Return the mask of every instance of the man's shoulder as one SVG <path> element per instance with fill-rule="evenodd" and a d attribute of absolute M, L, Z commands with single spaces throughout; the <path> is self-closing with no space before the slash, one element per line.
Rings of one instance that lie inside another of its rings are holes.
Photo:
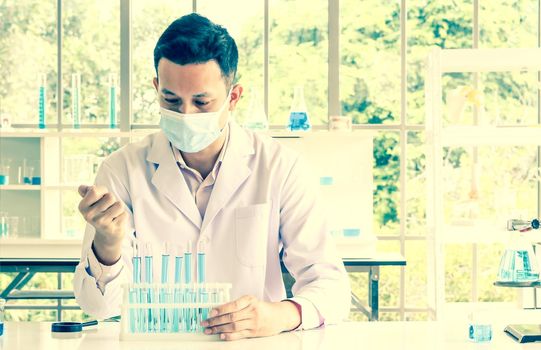
<path fill-rule="evenodd" d="M 287 163 L 294 162 L 299 156 L 298 152 L 291 148 L 286 146 L 278 138 L 271 136 L 273 134 L 257 132 L 243 128 L 243 130 L 253 146 L 255 154 L 260 158 L 275 161 L 285 162 Z"/>
<path fill-rule="evenodd" d="M 160 132 L 157 132 L 147 135 L 138 141 L 130 143 L 126 145 L 111 153 L 111 154 L 103 161 L 109 165 L 117 165 L 131 163 L 133 164 L 145 161 L 152 146 L 163 136 Z"/>

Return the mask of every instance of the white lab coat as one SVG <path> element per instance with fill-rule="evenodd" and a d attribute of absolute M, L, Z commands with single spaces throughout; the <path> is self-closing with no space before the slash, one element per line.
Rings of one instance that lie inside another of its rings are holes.
<path fill-rule="evenodd" d="M 116 197 L 124 202 L 130 213 L 129 227 L 122 254 L 123 268 L 119 276 L 107 284 L 103 293 L 97 288 L 96 280 L 89 272 L 87 258 L 95 232 L 92 226 L 87 225 L 84 237 L 81 261 L 75 272 L 74 287 L 76 299 L 84 311 L 96 317 L 103 318 L 119 315 L 122 299 L 121 284 L 130 281 L 132 269 L 130 241 L 135 230 L 138 242 L 153 242 L 157 254 L 165 241 L 178 244 L 192 240 L 194 252 L 200 239 L 207 239 L 207 281 L 232 283 L 231 299 L 249 294 L 266 301 L 279 301 L 286 298 L 278 253 L 284 248 L 283 261 L 296 281 L 292 290 L 296 300 L 310 301 L 326 324 L 338 322 L 347 317 L 350 303 L 350 290 L 348 277 L 326 227 L 325 213 L 318 197 L 313 175 L 302 166 L 297 154 L 281 145 L 270 137 L 248 131 L 231 122 L 229 143 L 203 219 L 176 162 L 168 140 L 162 132 L 157 132 L 136 143 L 130 144 L 109 156 L 100 167 L 95 183 L 107 187 Z M 154 257 L 154 276 L 159 276 L 159 254 Z"/>

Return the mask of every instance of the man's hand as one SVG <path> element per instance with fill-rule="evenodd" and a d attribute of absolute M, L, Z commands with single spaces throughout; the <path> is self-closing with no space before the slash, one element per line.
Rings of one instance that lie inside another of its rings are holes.
<path fill-rule="evenodd" d="M 295 305 L 291 301 L 273 302 L 263 302 L 252 296 L 244 296 L 234 301 L 223 305 L 213 309 L 210 313 L 209 318 L 200 324 L 205 328 L 205 334 L 220 334 L 221 340 L 235 340 L 243 338 L 268 336 L 291 330 L 297 328 L 301 322 L 301 316 Z"/>
<path fill-rule="evenodd" d="M 125 210 L 122 202 L 116 199 L 114 195 L 108 192 L 106 188 L 102 186 L 89 186 L 81 185 L 78 190 L 82 199 L 79 204 L 79 210 L 87 222 L 95 228 L 96 232 L 93 243 L 95 252 L 99 261 L 106 265 L 112 265 L 120 258 L 122 241 L 125 235 L 126 228 L 125 228 L 128 215 Z"/>

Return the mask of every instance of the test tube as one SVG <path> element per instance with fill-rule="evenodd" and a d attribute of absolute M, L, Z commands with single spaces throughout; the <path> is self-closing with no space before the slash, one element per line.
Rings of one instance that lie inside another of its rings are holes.
<path fill-rule="evenodd" d="M 185 272 L 184 277 L 185 275 L 185 283 L 188 284 L 192 282 L 192 242 L 190 239 L 187 244 L 184 256 Z"/>
<path fill-rule="evenodd" d="M 147 302 L 152 305 L 155 301 L 154 292 L 152 287 L 153 279 L 153 253 L 152 244 L 148 241 L 145 246 L 145 281 L 148 285 L 148 289 Z M 148 315 L 147 332 L 153 332 L 156 330 L 157 320 L 154 310 L 151 305 L 148 310 L 147 315 Z"/>
<path fill-rule="evenodd" d="M 207 296 L 207 292 L 204 284 L 206 281 L 206 256 L 205 258 L 206 250 L 206 239 L 201 239 L 198 244 L 197 253 L 197 266 L 198 298 L 198 303 L 205 303 L 208 301 Z M 197 318 L 195 321 L 199 332 L 201 330 L 200 323 L 204 320 L 208 318 L 208 312 L 206 307 L 200 307 L 197 311 Z"/>
<path fill-rule="evenodd" d="M 139 252 L 137 241 L 133 240 L 132 243 L 133 256 L 132 259 L 133 269 L 132 273 L 133 277 L 132 278 L 134 286 L 130 294 L 131 302 L 133 304 L 137 304 L 141 303 L 140 291 L 138 286 L 141 282 L 141 258 Z M 131 332 L 140 332 L 140 309 L 130 309 L 131 325 Z"/>
<path fill-rule="evenodd" d="M 186 288 L 184 292 L 184 301 L 187 303 L 193 303 L 193 292 L 191 287 L 192 279 L 192 242 L 190 239 L 187 244 L 184 256 L 185 272 L 185 280 Z M 184 329 L 188 332 L 192 332 L 193 326 L 193 321 L 192 323 L 194 313 L 192 308 L 185 308 L 183 317 L 183 321 Z"/>
<path fill-rule="evenodd" d="M 183 302 L 182 294 L 180 292 L 180 288 L 179 286 L 182 282 L 182 263 L 184 250 L 182 245 L 176 247 L 174 274 L 174 279 L 175 287 L 173 288 L 174 292 L 174 303 L 178 305 L 179 303 Z M 181 314 L 179 314 L 179 309 L 175 307 L 173 314 L 173 321 L 172 332 L 178 332 L 181 328 Z"/>
<path fill-rule="evenodd" d="M 181 277 L 182 273 L 182 262 L 183 258 L 182 253 L 183 255 L 183 250 L 182 246 L 178 246 L 177 248 L 177 252 L 175 256 L 175 264 L 174 277 L 174 281 L 177 285 L 178 284 L 182 283 Z"/>
<path fill-rule="evenodd" d="M 161 279 L 162 285 L 160 289 L 160 299 L 163 304 L 170 302 L 167 297 L 166 285 L 164 285 L 168 283 L 168 276 L 169 268 L 168 270 L 170 255 L 170 244 L 167 242 L 165 242 L 162 254 Z M 170 329 L 168 328 L 170 325 L 169 316 L 166 308 L 162 307 L 160 310 L 160 332 L 166 332 Z"/>
<path fill-rule="evenodd" d="M 205 259 L 206 261 L 205 255 L 206 243 L 206 239 L 205 241 L 204 239 L 199 241 L 197 255 L 197 280 L 198 284 L 205 283 L 206 275 L 205 277 L 206 266 Z"/>

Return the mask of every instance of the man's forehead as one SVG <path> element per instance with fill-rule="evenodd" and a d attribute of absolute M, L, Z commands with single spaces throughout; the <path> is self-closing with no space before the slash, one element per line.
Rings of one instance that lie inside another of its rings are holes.
<path fill-rule="evenodd" d="M 214 60 L 203 63 L 198 63 L 182 65 L 175 63 L 164 58 L 159 63 L 159 70 L 158 78 L 160 85 L 160 91 L 164 94 L 181 94 L 190 95 L 196 97 L 202 97 L 215 94 L 220 90 L 225 87 L 225 82 L 221 74 L 221 70 Z"/>

